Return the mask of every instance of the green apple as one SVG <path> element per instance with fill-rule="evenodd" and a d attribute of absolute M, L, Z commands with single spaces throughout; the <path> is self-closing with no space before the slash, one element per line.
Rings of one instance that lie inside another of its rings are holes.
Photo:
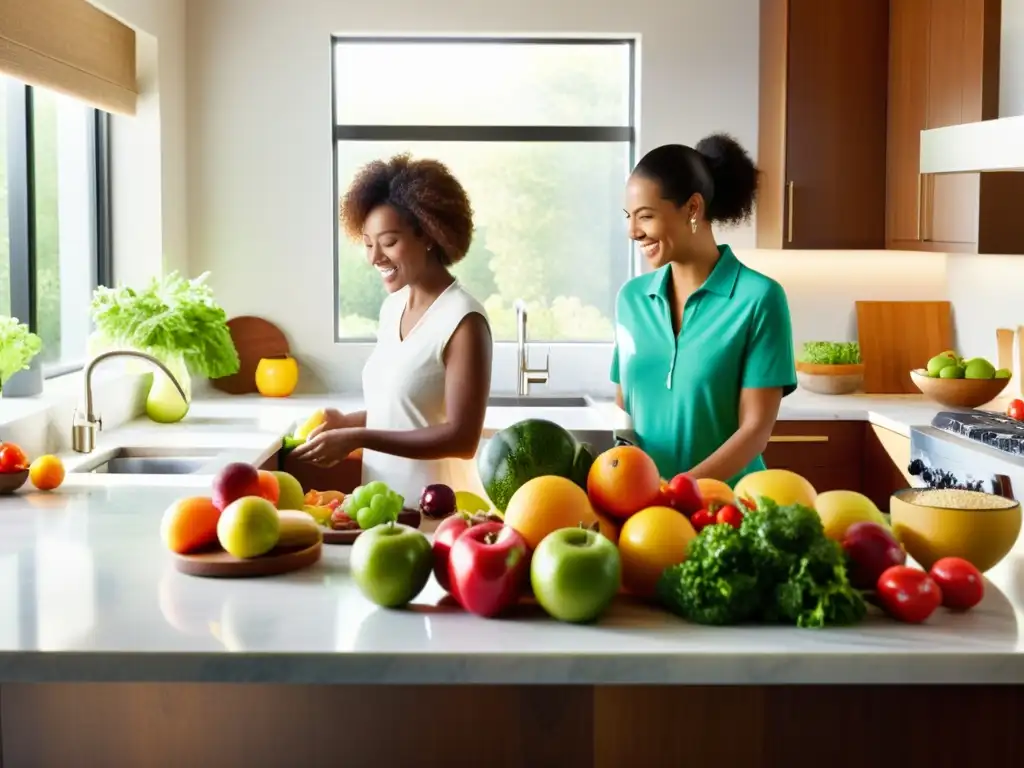
<path fill-rule="evenodd" d="M 619 590 L 621 575 L 621 559 L 616 545 L 597 531 L 583 528 L 564 528 L 553 531 L 542 540 L 532 556 L 531 569 L 531 583 L 535 599 L 547 613 L 561 621 L 580 623 L 594 621 L 605 611 Z"/>
<path fill-rule="evenodd" d="M 266 499 L 256 496 L 244 496 L 225 507 L 218 520 L 217 527 L 217 539 L 226 552 L 238 558 L 252 558 L 265 554 L 274 548 L 278 542 L 280 525 L 278 513 L 274 505 Z"/>
<path fill-rule="evenodd" d="M 351 548 L 350 569 L 354 580 L 365 597 L 380 606 L 391 608 L 401 607 L 412 601 L 424 588 L 432 571 L 432 551 L 431 544 L 423 533 L 411 527 L 399 524 L 382 524 L 365 531 L 356 538 Z"/>
<path fill-rule="evenodd" d="M 305 505 L 305 495 L 301 485 L 297 479 L 292 475 L 283 471 L 271 471 L 279 483 L 279 495 L 277 506 L 280 509 L 286 509 L 301 510 Z"/>

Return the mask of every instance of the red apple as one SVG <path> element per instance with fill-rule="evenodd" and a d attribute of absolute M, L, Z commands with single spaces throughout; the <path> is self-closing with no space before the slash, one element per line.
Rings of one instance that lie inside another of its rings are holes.
<path fill-rule="evenodd" d="M 672 507 L 688 516 L 689 516 L 705 507 L 697 480 L 687 473 L 681 473 L 674 476 L 668 485 L 668 494 Z"/>
<path fill-rule="evenodd" d="M 258 470 L 251 465 L 243 462 L 234 462 L 225 465 L 214 478 L 212 485 L 212 498 L 215 507 L 221 511 L 239 498 L 250 496 L 261 496 L 261 484 Z"/>
<path fill-rule="evenodd" d="M 895 565 L 903 565 L 906 560 L 906 553 L 890 531 L 884 526 L 870 522 L 860 522 L 849 526 L 844 535 L 842 545 L 850 560 L 848 571 L 851 584 L 856 588 L 868 590 L 874 588 L 883 572 Z"/>
<path fill-rule="evenodd" d="M 454 594 L 449 577 L 449 553 L 454 542 L 473 526 L 488 522 L 501 522 L 500 518 L 490 515 L 459 512 L 444 519 L 437 527 L 434 532 L 432 549 L 433 553 L 433 569 L 436 580 L 443 589 L 451 594 L 457 601 L 458 597 Z"/>

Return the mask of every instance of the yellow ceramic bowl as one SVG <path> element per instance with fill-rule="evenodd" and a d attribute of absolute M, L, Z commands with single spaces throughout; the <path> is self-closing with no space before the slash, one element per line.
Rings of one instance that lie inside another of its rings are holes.
<path fill-rule="evenodd" d="M 942 557 L 956 556 L 971 562 L 983 573 L 1001 561 L 1014 545 L 1020 533 L 1022 522 L 1021 506 L 1017 501 L 996 495 L 972 491 L 907 488 L 896 492 L 890 499 L 890 518 L 892 530 L 911 557 L 927 570 Z"/>
<path fill-rule="evenodd" d="M 298 383 L 299 373 L 297 361 L 291 356 L 263 358 L 258 363 L 255 375 L 255 382 L 258 390 L 264 397 L 287 397 L 293 393 Z"/>

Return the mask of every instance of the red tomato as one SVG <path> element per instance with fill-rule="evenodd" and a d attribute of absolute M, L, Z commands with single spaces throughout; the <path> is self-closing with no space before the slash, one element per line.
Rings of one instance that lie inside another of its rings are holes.
<path fill-rule="evenodd" d="M 690 521 L 695 531 L 699 532 L 706 526 L 715 522 L 715 515 L 705 508 L 691 514 Z"/>
<path fill-rule="evenodd" d="M 924 571 L 902 565 L 895 565 L 885 570 L 879 578 L 877 585 L 877 594 L 882 607 L 892 617 L 907 623 L 919 623 L 925 621 L 942 602 L 942 592 L 934 580 Z"/>
<path fill-rule="evenodd" d="M 8 473 L 19 472 L 28 469 L 29 463 L 25 454 L 15 443 L 5 443 L 0 446 L 0 473 Z"/>
<path fill-rule="evenodd" d="M 668 492 L 672 502 L 671 506 L 686 515 L 690 515 L 702 509 L 704 504 L 700 489 L 695 479 L 687 473 L 679 473 L 668 483 Z"/>
<path fill-rule="evenodd" d="M 1007 414 L 1011 419 L 1018 420 L 1024 420 L 1024 400 L 1018 399 L 1014 399 L 1010 403 L 1007 410 Z"/>
<path fill-rule="evenodd" d="M 718 511 L 716 517 L 717 523 L 730 525 L 734 528 L 738 529 L 742 523 L 743 515 L 738 508 L 733 505 L 724 505 Z"/>
<path fill-rule="evenodd" d="M 929 574 L 939 587 L 942 595 L 942 605 L 953 610 L 968 610 L 980 602 L 984 594 L 984 581 L 981 573 L 973 564 L 961 558 L 955 557 L 947 557 L 939 560 L 930 569 Z"/>

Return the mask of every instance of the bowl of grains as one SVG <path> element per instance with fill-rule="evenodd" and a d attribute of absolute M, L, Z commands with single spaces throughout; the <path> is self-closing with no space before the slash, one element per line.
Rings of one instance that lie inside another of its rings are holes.
<path fill-rule="evenodd" d="M 1021 505 L 1018 501 L 1003 496 L 976 491 L 953 489 L 909 488 L 895 492 L 890 499 L 890 519 L 892 530 L 910 556 L 927 570 L 940 558 L 953 556 L 963 558 L 983 572 L 988 571 L 1003 559 L 1017 541 L 1022 525 Z"/>

